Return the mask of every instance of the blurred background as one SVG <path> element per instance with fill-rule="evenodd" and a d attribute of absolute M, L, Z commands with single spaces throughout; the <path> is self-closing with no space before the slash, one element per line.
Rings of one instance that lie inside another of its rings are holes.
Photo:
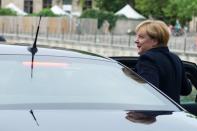
<path fill-rule="evenodd" d="M 197 34 L 196 36 L 197 28 L 197 0 L 110 0 L 112 1 L 106 0 L 0 0 L 0 34 L 2 39 L 12 43 L 31 43 L 34 39 L 40 14 L 42 17 L 38 40 L 42 45 L 59 46 L 69 48 L 78 48 L 107 56 L 122 55 L 137 55 L 136 52 L 130 50 L 136 48 L 134 42 L 135 33 L 134 31 L 137 24 L 142 21 L 148 19 L 157 19 L 165 21 L 169 28 L 171 35 L 169 43 L 169 47 L 175 52 L 183 55 L 184 59 L 186 54 L 192 56 L 196 56 L 197 46 Z M 192 57 L 192 61 L 197 61 L 196 57 Z M 186 58 L 187 60 L 191 58 Z"/>

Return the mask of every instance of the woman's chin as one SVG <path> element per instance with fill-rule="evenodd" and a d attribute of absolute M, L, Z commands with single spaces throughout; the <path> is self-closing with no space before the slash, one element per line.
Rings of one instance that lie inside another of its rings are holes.
<path fill-rule="evenodd" d="M 139 48 L 137 52 L 140 56 L 142 53 L 142 52 Z"/>

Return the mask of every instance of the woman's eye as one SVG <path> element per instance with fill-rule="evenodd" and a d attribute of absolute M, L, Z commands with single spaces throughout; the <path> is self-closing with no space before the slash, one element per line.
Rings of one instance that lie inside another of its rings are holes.
<path fill-rule="evenodd" d="M 140 35 L 139 38 L 143 38 L 145 37 Z"/>

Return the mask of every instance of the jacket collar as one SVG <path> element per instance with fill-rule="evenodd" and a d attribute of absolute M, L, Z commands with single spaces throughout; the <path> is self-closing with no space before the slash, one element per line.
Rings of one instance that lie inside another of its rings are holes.
<path fill-rule="evenodd" d="M 156 51 L 169 52 L 169 48 L 166 46 L 159 46 L 161 47 L 156 47 L 149 50 L 151 51 Z"/>

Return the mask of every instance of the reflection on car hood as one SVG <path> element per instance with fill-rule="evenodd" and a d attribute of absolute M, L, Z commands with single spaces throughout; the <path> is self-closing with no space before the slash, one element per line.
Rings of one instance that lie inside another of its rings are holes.
<path fill-rule="evenodd" d="M 169 114 L 157 115 L 153 121 L 149 122 L 145 122 L 139 121 L 139 119 L 135 121 L 128 118 L 128 112 L 124 111 L 112 110 L 35 110 L 33 111 L 39 125 L 37 125 L 34 119 L 29 110 L 0 110 L 0 122 L 1 120 L 0 129 L 3 131 L 80 131 L 137 131 L 164 131 L 171 130 L 169 131 L 181 130 L 185 130 L 192 131 L 197 128 L 197 119 L 190 115 L 183 112 L 176 112 Z"/>

